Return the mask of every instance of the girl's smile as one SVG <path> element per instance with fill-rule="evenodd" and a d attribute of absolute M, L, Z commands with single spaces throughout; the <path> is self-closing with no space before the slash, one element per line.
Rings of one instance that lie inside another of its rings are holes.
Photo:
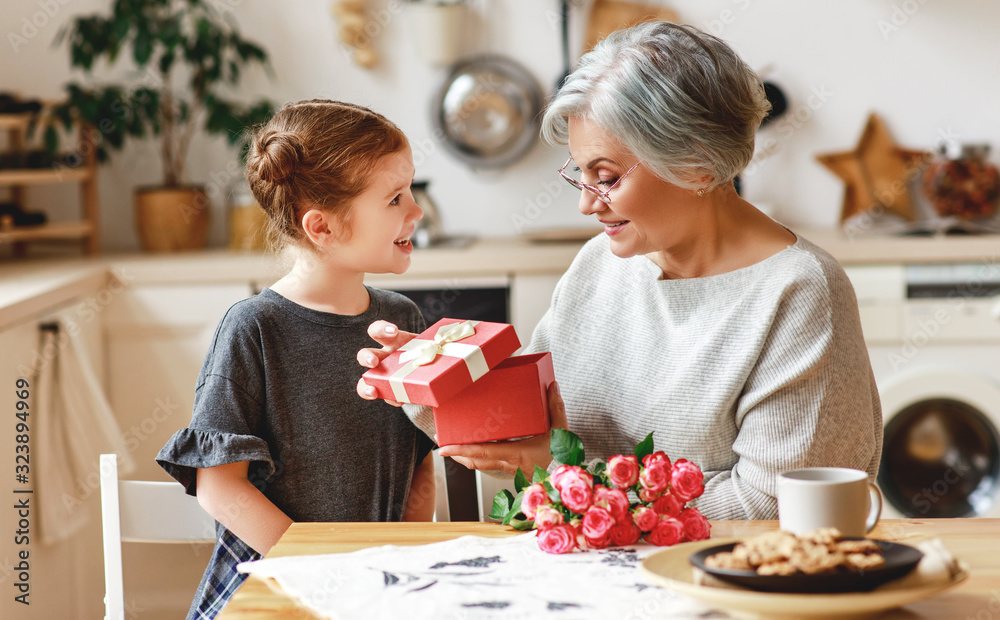
<path fill-rule="evenodd" d="M 415 225 L 412 230 L 403 237 L 398 239 L 393 242 L 404 254 L 409 254 L 413 251 L 413 247 L 412 243 L 411 238 L 415 230 Z"/>

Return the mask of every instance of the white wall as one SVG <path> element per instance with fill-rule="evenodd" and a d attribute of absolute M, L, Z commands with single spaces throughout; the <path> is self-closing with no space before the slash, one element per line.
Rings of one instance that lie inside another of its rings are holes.
<path fill-rule="evenodd" d="M 677 0 L 670 3 L 688 23 L 710 30 L 732 43 L 756 69 L 773 68 L 767 76 L 784 88 L 791 102 L 791 114 L 762 131 L 761 141 L 772 140 L 779 150 L 744 177 L 747 198 L 773 206 L 776 217 L 790 224 L 829 228 L 837 223 L 843 184 L 814 161 L 815 153 L 854 147 L 869 110 L 882 114 L 899 145 L 930 149 L 948 131 L 965 141 L 996 142 L 1000 134 L 994 102 L 1000 97 L 996 63 L 1000 55 L 1000 39 L 994 35 L 1000 15 L 1000 4 L 984 0 L 843 0 L 836 2 L 795 2 L 788 0 Z M 329 0 L 218 0 L 230 6 L 245 35 L 262 43 L 271 54 L 275 78 L 255 74 L 245 91 L 268 95 L 279 102 L 316 97 L 332 97 L 369 105 L 399 123 L 417 147 L 431 150 L 418 163 L 417 177 L 430 178 L 432 194 L 441 207 L 447 231 L 502 237 L 516 234 L 515 220 L 522 215 L 536 228 L 587 225 L 587 220 L 575 211 L 576 195 L 554 175 L 566 150 L 537 145 L 523 159 L 503 171 L 475 172 L 458 162 L 431 140 L 430 101 L 447 72 L 415 59 L 411 29 L 397 0 L 368 0 L 369 10 L 385 22 L 374 43 L 383 62 L 372 72 L 353 66 L 337 40 Z M 69 77 L 67 49 L 51 47 L 58 28 L 73 15 L 99 10 L 108 0 L 19 0 L 0 14 L 0 33 L 4 33 L 0 88 L 34 96 L 56 97 Z M 477 17 L 469 30 L 469 52 L 505 53 L 527 65 L 547 93 L 561 71 L 557 0 L 473 0 Z M 101 171 L 102 228 L 105 249 L 135 249 L 131 209 L 131 187 L 156 181 L 161 173 L 155 144 L 134 144 Z M 200 137 L 190 153 L 190 181 L 225 186 L 225 170 L 233 155 L 221 141 Z M 40 188 L 29 192 L 33 208 L 62 203 L 61 218 L 76 217 L 75 194 L 66 188 Z M 45 25 L 15 52 L 9 38 L 33 18 Z M 225 243 L 221 191 L 215 204 L 212 244 Z M 582 34 L 584 11 L 577 8 L 574 27 L 575 46 Z M 41 11 L 46 2 L 60 9 L 48 20 Z"/>

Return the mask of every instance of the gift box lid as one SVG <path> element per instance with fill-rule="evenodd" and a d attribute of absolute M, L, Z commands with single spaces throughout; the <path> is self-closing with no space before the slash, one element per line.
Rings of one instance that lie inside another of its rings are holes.
<path fill-rule="evenodd" d="M 501 323 L 444 318 L 440 320 L 363 375 L 365 382 L 376 388 L 379 397 L 400 402 L 437 406 L 470 385 L 518 349 L 520 344 L 512 325 Z"/>

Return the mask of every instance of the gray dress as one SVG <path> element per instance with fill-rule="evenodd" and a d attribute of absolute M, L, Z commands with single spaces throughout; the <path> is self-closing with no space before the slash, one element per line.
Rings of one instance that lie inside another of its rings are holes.
<path fill-rule="evenodd" d="M 358 316 L 344 316 L 317 311 L 295 304 L 269 289 L 232 306 L 218 326 L 197 381 L 193 415 L 189 427 L 176 432 L 156 457 L 158 464 L 195 496 L 197 469 L 249 460 L 248 479 L 272 502 L 294 521 L 399 521 L 403 515 L 413 473 L 433 444 L 397 407 L 357 397 L 356 384 L 364 370 L 355 360 L 358 349 L 377 345 L 367 335 L 368 324 L 382 318 L 408 331 L 422 332 L 424 321 L 415 305 L 400 294 L 369 288 L 370 308 Z M 217 544 L 187 618 L 213 618 L 245 577 L 236 572 L 238 562 L 256 559 L 260 556 L 222 525 L 217 523 Z"/>

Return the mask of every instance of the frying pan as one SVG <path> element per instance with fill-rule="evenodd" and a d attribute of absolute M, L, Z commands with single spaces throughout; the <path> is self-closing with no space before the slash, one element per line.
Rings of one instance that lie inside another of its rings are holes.
<path fill-rule="evenodd" d="M 437 93 L 433 106 L 433 125 L 444 137 L 444 146 L 453 156 L 474 168 L 501 168 L 515 161 L 527 152 L 536 141 L 540 125 L 540 114 L 542 106 L 542 93 L 534 78 L 522 65 L 511 59 L 497 55 L 483 55 L 460 62 L 454 66 Z"/>

